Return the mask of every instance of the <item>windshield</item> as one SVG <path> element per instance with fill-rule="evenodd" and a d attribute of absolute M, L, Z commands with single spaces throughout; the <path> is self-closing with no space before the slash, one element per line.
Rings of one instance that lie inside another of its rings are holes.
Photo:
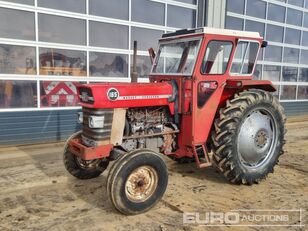
<path fill-rule="evenodd" d="M 179 41 L 179 40 L 172 42 L 165 43 L 161 43 L 152 69 L 152 73 L 169 74 L 184 74 L 191 75 L 193 70 L 199 49 L 200 39 L 185 41 Z"/>

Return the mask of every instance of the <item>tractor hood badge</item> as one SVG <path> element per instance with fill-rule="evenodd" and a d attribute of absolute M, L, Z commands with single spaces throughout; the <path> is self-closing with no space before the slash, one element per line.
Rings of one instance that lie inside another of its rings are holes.
<path fill-rule="evenodd" d="M 113 88 L 109 88 L 107 92 L 107 98 L 112 101 L 114 101 L 118 99 L 119 95 L 119 91 L 117 89 Z"/>

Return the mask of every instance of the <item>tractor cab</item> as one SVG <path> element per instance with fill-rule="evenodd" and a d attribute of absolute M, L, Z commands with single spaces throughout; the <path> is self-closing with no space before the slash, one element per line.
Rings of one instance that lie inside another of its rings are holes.
<path fill-rule="evenodd" d="M 209 28 L 200 28 L 202 29 L 182 30 L 172 33 L 164 34 L 162 39 L 160 39 L 157 54 L 152 69 L 151 76 L 158 75 L 169 75 L 192 76 L 195 69 L 204 75 L 214 74 L 238 76 L 251 76 L 253 73 L 259 50 L 261 47 L 265 47 L 267 43 L 263 39 L 257 32 L 248 32 Z"/>
<path fill-rule="evenodd" d="M 150 77 L 151 82 L 158 82 L 171 81 L 177 86 L 178 92 L 178 113 L 182 114 L 181 127 L 181 131 L 191 136 L 183 136 L 181 142 L 186 146 L 202 146 L 209 136 L 213 121 L 217 112 L 217 108 L 224 106 L 227 99 L 236 93 L 243 90 L 256 87 L 269 91 L 276 91 L 270 81 L 252 80 L 255 67 L 259 51 L 262 47 L 266 47 L 266 41 L 256 32 L 249 32 L 210 28 L 199 28 L 201 29 L 183 30 L 163 35 L 159 42 L 159 46 L 156 57 L 154 60 L 152 70 Z"/>

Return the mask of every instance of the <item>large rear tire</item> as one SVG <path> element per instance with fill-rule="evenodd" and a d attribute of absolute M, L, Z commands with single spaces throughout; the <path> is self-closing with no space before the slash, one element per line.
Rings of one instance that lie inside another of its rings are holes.
<path fill-rule="evenodd" d="M 214 124 L 215 129 L 212 135 L 213 147 L 214 151 L 213 158 L 213 162 L 229 181 L 233 183 L 251 184 L 256 183 L 265 178 L 269 173 L 274 171 L 274 167 L 278 162 L 278 158 L 283 152 L 283 146 L 285 142 L 284 137 L 286 131 L 285 126 L 286 119 L 283 109 L 278 100 L 268 92 L 257 89 L 253 89 L 235 94 L 233 99 L 227 101 L 225 108 L 221 109 L 219 115 Z"/>
<path fill-rule="evenodd" d="M 107 181 L 107 192 L 110 199 L 115 208 L 120 212 L 127 215 L 133 215 L 145 212 L 154 206 L 162 197 L 166 189 L 168 182 L 168 173 L 167 168 L 162 158 L 156 153 L 150 150 L 141 149 L 125 154 L 119 158 L 113 166 L 109 174 Z"/>
<path fill-rule="evenodd" d="M 75 138 L 80 137 L 81 133 L 81 131 L 75 133 L 70 137 L 69 137 L 65 144 L 63 158 L 64 165 L 66 169 L 70 174 L 79 179 L 89 179 L 98 177 L 108 166 L 109 162 L 109 160 L 105 158 L 101 159 L 89 160 L 90 161 L 83 160 L 75 155 L 69 151 L 68 146 L 68 141 Z"/>

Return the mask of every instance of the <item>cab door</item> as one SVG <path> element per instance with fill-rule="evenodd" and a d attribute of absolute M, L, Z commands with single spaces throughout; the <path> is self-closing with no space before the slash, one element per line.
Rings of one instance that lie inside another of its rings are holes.
<path fill-rule="evenodd" d="M 192 89 L 193 89 L 192 112 L 192 141 L 193 145 L 203 145 L 207 140 L 211 131 L 215 116 L 224 88 L 229 71 L 231 58 L 233 54 L 235 39 L 221 36 L 219 40 L 216 35 L 214 39 L 212 35 L 206 35 L 205 43 L 199 55 L 198 60 L 193 78 Z"/>

